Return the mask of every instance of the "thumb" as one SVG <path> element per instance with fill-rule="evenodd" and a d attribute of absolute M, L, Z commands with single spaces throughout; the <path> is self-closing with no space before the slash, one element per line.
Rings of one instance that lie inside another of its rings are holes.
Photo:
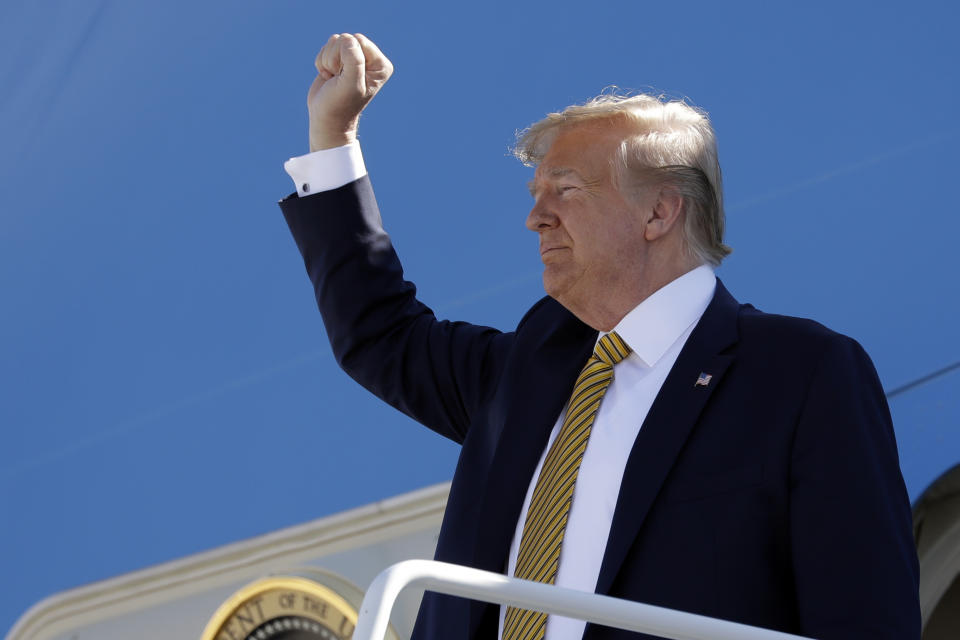
<path fill-rule="evenodd" d="M 365 93 L 366 86 L 365 77 L 365 57 L 359 42 L 352 36 L 348 36 L 344 38 L 340 56 L 342 66 L 341 77 L 345 84 L 350 85 L 358 89 L 361 93 Z"/>

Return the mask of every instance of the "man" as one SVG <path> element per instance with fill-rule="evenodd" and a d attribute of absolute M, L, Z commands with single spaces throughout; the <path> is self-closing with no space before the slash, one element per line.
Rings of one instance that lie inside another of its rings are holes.
<path fill-rule="evenodd" d="M 598 99 L 549 116 L 521 137 L 517 155 L 536 166 L 527 226 L 539 235 L 547 297 L 536 304 L 510 334 L 463 323 L 440 322 L 417 300 L 383 229 L 356 141 L 357 119 L 393 71 L 389 60 L 363 35 L 333 35 L 317 57 L 318 76 L 309 92 L 311 154 L 287 162 L 299 192 L 280 203 L 306 264 L 335 355 L 347 372 L 383 399 L 462 446 L 435 555 L 439 560 L 825 639 L 918 638 L 917 567 L 908 501 L 900 474 L 890 417 L 873 366 L 857 343 L 809 321 L 768 315 L 736 302 L 712 273 L 725 254 L 720 173 L 712 127 L 703 114 L 681 103 L 644 96 Z M 418 638 L 620 638 L 634 634 L 560 618 L 427 593 L 413 634 Z"/>

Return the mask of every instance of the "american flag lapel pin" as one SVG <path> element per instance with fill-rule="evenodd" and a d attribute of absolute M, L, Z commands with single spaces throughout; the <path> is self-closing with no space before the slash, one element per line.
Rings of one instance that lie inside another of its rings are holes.
<path fill-rule="evenodd" d="M 701 372 L 698 377 L 695 383 L 695 387 L 707 387 L 710 383 L 713 375 Z"/>

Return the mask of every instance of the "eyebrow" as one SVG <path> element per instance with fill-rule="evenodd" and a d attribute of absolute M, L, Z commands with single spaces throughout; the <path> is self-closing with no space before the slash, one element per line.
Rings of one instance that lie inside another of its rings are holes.
<path fill-rule="evenodd" d="M 554 168 L 546 169 L 545 171 L 550 178 L 560 178 L 572 174 L 584 181 L 585 180 L 578 172 L 571 168 L 563 167 L 556 167 Z M 536 178 L 527 182 L 528 189 L 533 197 L 535 195 L 535 188 Z"/>

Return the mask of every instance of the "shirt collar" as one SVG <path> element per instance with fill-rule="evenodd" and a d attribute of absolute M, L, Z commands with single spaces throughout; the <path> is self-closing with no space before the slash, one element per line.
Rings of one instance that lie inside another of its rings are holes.
<path fill-rule="evenodd" d="M 621 320 L 614 329 L 632 349 L 631 357 L 635 354 L 648 366 L 652 367 L 683 334 L 700 319 L 713 297 L 716 285 L 716 280 L 712 266 L 701 265 L 672 281 L 645 299 Z"/>

